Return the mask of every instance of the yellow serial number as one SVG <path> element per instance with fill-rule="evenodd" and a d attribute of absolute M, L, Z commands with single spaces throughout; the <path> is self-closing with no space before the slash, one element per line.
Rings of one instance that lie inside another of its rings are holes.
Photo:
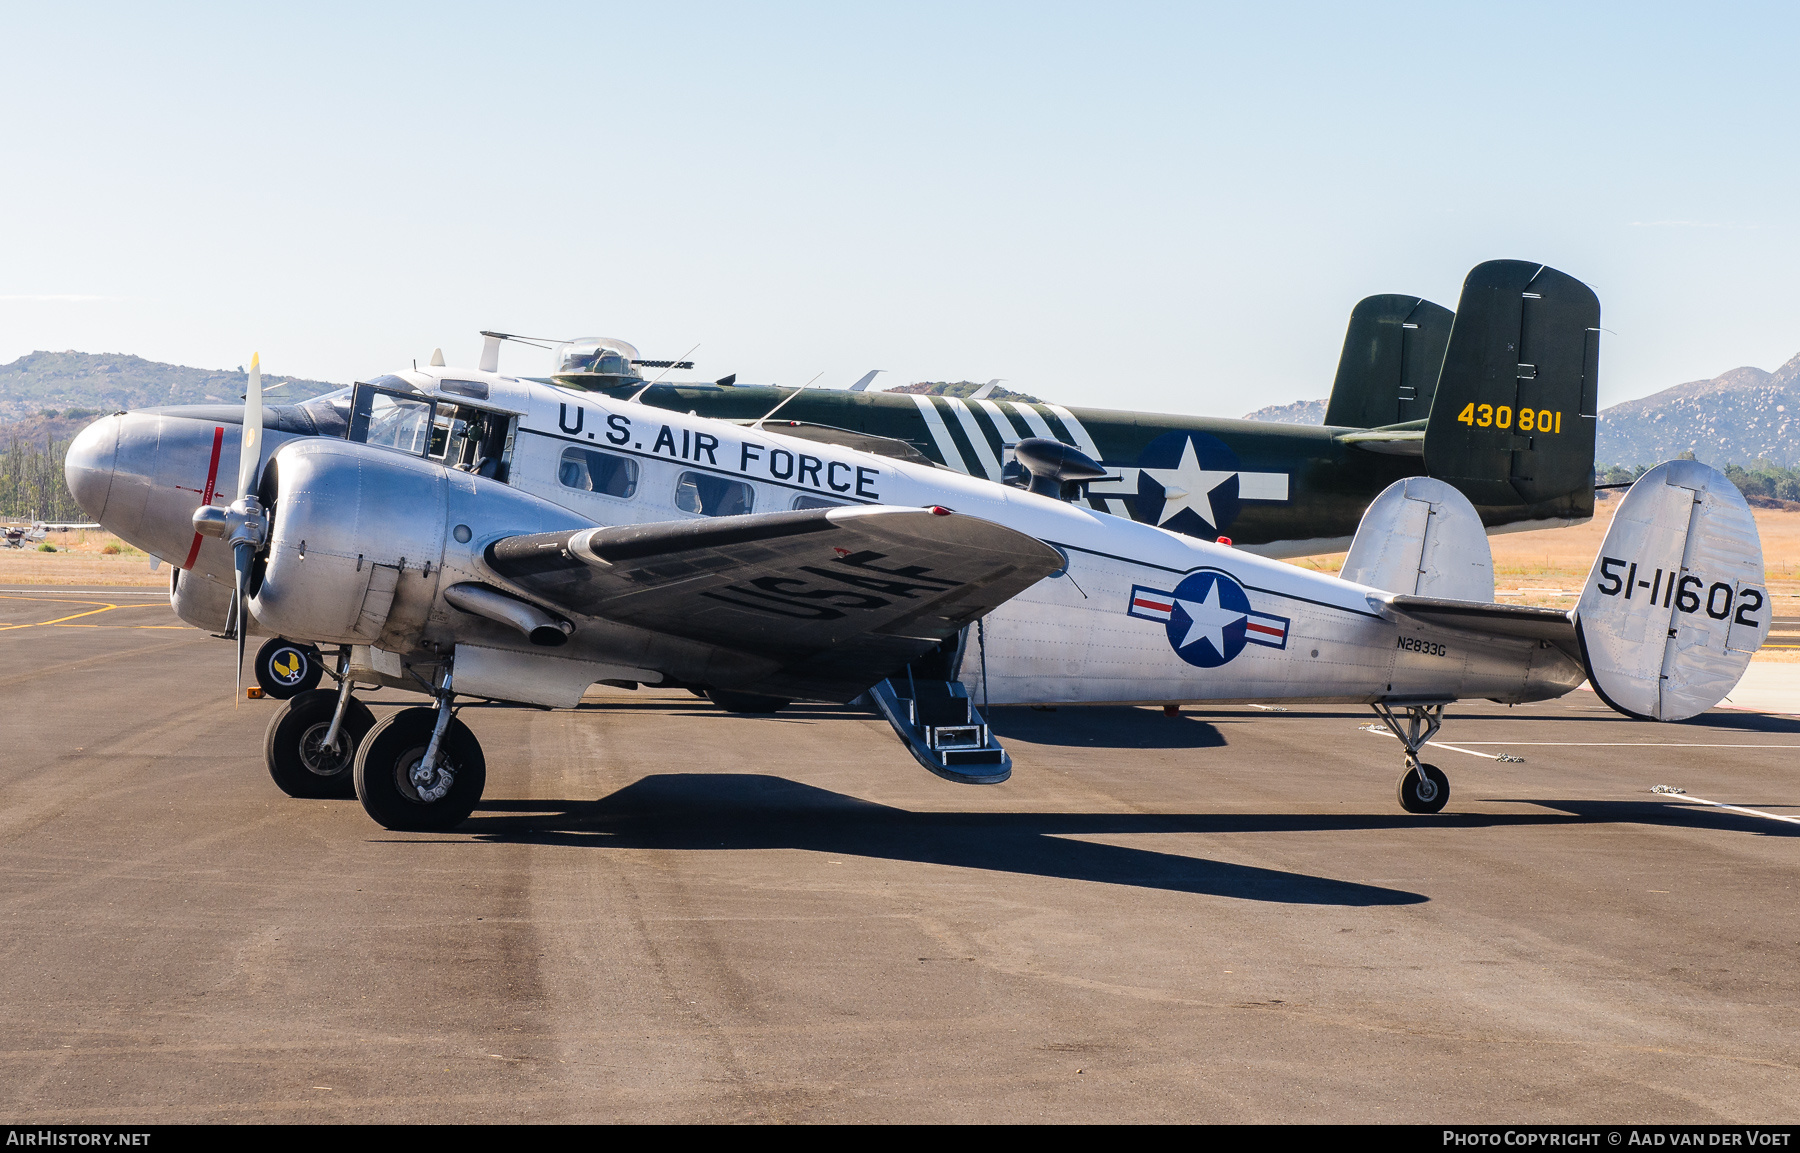
<path fill-rule="evenodd" d="M 1498 406 L 1469 403 L 1456 418 L 1461 422 L 1475 427 L 1509 429 L 1515 424 L 1515 410 L 1509 406 Z M 1536 410 L 1521 407 L 1516 413 L 1517 428 L 1521 431 L 1560 434 L 1561 413 L 1548 410 Z"/>

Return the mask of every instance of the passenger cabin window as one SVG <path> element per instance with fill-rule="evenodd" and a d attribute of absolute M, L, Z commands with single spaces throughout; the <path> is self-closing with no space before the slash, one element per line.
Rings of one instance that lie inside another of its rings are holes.
<path fill-rule="evenodd" d="M 698 472 L 683 472 L 678 479 L 676 490 L 676 505 L 682 511 L 710 516 L 723 516 L 749 514 L 754 510 L 754 489 L 748 484 Z"/>
<path fill-rule="evenodd" d="M 565 487 L 621 498 L 629 498 L 634 495 L 638 484 L 639 467 L 636 461 L 628 457 L 586 449 L 571 447 L 563 453 L 559 467 L 559 481 Z"/>
<path fill-rule="evenodd" d="M 804 493 L 794 496 L 790 506 L 793 510 L 802 510 L 823 508 L 842 507 L 845 502 L 825 498 Z"/>

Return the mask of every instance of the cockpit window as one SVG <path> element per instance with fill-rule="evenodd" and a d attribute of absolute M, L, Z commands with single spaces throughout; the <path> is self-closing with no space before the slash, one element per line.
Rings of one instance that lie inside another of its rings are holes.
<path fill-rule="evenodd" d="M 410 454 L 423 455 L 428 445 L 433 423 L 433 405 L 428 399 L 414 400 L 372 390 L 368 393 L 369 405 L 366 412 L 356 412 L 351 438 L 370 444 L 391 447 Z M 367 428 L 364 435 L 356 434 Z"/>

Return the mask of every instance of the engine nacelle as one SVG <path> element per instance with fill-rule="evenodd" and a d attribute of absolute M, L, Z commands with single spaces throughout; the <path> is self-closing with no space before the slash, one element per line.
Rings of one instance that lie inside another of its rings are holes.
<path fill-rule="evenodd" d="M 282 636 L 325 644 L 377 645 L 398 653 L 419 644 L 444 587 L 481 575 L 475 567 L 482 548 L 495 537 L 592 524 L 564 509 L 498 482 L 385 448 L 325 438 L 306 438 L 285 444 L 269 460 L 261 489 L 272 520 L 267 549 L 251 578 L 251 611 L 263 628 Z"/>

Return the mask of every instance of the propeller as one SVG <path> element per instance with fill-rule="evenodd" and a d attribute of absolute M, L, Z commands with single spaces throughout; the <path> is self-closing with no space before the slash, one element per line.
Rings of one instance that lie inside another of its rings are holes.
<path fill-rule="evenodd" d="M 247 582 L 257 553 L 266 539 L 267 521 L 256 493 L 256 484 L 259 478 L 263 433 L 262 390 L 259 354 L 253 354 L 246 393 L 239 465 L 237 498 L 228 511 L 229 541 L 233 549 L 235 582 L 231 613 L 237 648 L 237 683 L 235 701 L 241 701 L 243 695 L 242 672 L 247 641 Z"/>

